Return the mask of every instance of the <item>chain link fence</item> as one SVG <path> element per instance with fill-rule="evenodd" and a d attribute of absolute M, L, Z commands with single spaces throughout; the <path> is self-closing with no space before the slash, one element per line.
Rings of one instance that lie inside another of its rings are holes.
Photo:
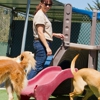
<path fill-rule="evenodd" d="M 8 38 L 9 34 L 7 33 L 9 33 L 10 19 L 10 10 L 6 8 L 2 7 L 0 7 L 0 42 L 8 42 Z"/>
<path fill-rule="evenodd" d="M 8 40 L 9 34 L 10 18 L 11 10 L 7 8 L 3 7 L 0 6 L 0 55 L 6 55 L 7 49 Z"/>

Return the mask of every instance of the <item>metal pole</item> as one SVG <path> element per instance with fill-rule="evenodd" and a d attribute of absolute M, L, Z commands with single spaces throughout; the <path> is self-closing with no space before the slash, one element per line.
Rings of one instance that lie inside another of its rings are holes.
<path fill-rule="evenodd" d="M 30 7 L 30 1 L 32 0 L 27 0 L 27 3 L 26 16 L 24 29 L 22 42 L 21 49 L 21 53 L 24 51 L 25 47 L 26 38 L 27 32 L 28 20 L 29 13 Z"/>

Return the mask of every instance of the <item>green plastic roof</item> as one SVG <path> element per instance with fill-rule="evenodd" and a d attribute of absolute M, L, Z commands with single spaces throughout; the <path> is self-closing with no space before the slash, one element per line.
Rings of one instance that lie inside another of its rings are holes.
<path fill-rule="evenodd" d="M 0 0 L 0 6 L 5 6 L 3 7 L 12 8 L 10 9 L 15 8 L 15 11 L 20 12 L 26 12 L 27 4 L 27 0 Z M 49 12 L 48 11 L 48 16 L 53 19 L 62 20 L 64 8 L 64 4 L 56 0 L 53 0 L 53 5 Z M 39 4 L 40 0 L 31 0 L 30 7 L 30 14 L 34 14 L 33 13 L 35 10 L 37 5 Z"/>

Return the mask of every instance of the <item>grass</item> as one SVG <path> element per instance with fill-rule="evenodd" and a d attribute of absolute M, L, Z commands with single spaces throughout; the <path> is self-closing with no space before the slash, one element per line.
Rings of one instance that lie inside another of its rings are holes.
<path fill-rule="evenodd" d="M 8 96 L 6 90 L 4 89 L 0 89 L 0 100 L 8 100 Z M 15 99 L 13 100 L 17 100 L 17 99 L 15 94 L 14 93 L 14 97 Z"/>
<path fill-rule="evenodd" d="M 54 97 L 56 96 L 52 96 L 48 99 L 51 100 L 69 100 L 69 96 L 68 95 L 64 95 L 62 96 L 58 96 Z M 8 96 L 6 90 L 4 89 L 0 89 L 0 100 L 8 100 Z M 89 100 L 97 100 L 93 95 Z M 17 100 L 15 93 L 14 95 L 14 100 Z M 30 98 L 30 100 L 36 100 L 34 98 Z M 78 98 L 77 99 L 77 100 L 81 100 L 81 97 L 80 97 Z"/>
<path fill-rule="evenodd" d="M 8 96 L 6 90 L 4 89 L 0 89 L 0 100 L 8 100 Z M 70 97 L 66 96 L 62 95 L 64 96 L 56 96 L 58 97 L 52 96 L 48 99 L 50 100 L 69 100 L 69 98 Z M 15 93 L 14 95 L 14 100 L 17 100 Z M 30 98 L 30 100 L 36 100 L 34 98 Z"/>

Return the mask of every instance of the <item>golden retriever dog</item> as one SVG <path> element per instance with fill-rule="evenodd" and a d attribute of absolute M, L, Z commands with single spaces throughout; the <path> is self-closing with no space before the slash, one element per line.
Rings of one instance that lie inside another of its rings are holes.
<path fill-rule="evenodd" d="M 78 59 L 79 54 L 75 56 L 71 63 L 71 71 L 74 76 L 73 79 L 73 84 L 74 88 L 73 92 L 72 92 L 69 94 L 70 98 L 70 100 L 73 100 L 75 96 L 77 96 L 83 93 L 84 90 L 86 90 L 86 93 L 82 100 L 88 100 L 88 98 L 94 94 L 98 99 L 99 100 L 100 100 L 100 72 L 97 71 L 97 70 L 90 68 L 83 68 L 79 70 L 76 72 L 75 69 L 75 64 L 77 57 Z"/>
<path fill-rule="evenodd" d="M 14 90 L 17 96 L 18 100 L 20 100 L 20 93 L 23 88 L 27 86 L 27 76 L 28 72 L 32 69 L 30 68 L 34 68 L 35 70 L 35 64 L 36 62 L 34 58 L 34 54 L 32 52 L 26 51 L 22 53 L 21 53 L 20 57 L 21 61 L 19 63 L 11 59 L 7 58 L 7 59 L 5 58 L 0 60 L 0 84 L 4 82 L 5 82 L 5 84 L 7 91 L 9 97 L 8 100 L 13 100 L 13 92 Z"/>

